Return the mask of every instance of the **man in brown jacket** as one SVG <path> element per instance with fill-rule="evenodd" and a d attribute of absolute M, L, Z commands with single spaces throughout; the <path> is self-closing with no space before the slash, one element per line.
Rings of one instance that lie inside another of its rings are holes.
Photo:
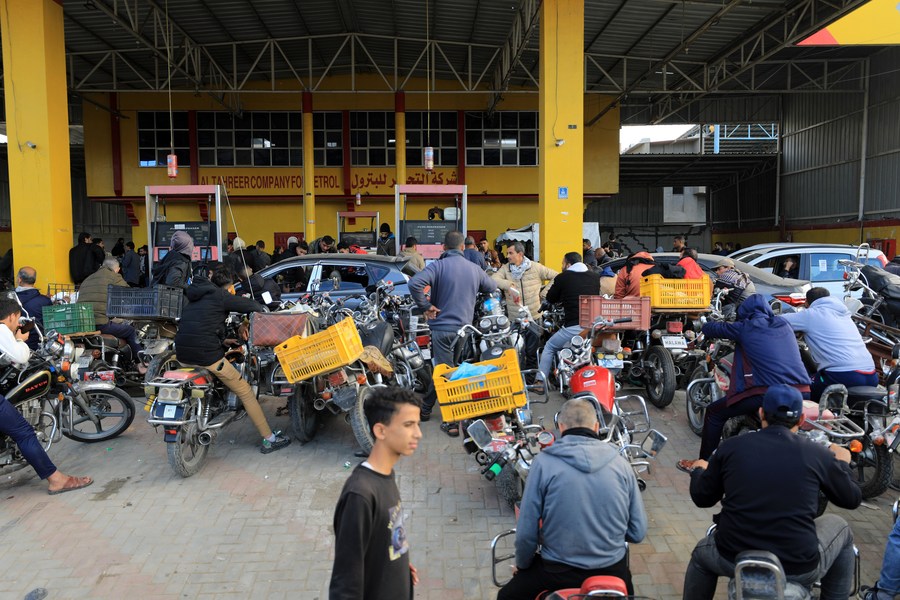
<path fill-rule="evenodd" d="M 515 242 L 507 248 L 508 263 L 490 276 L 505 294 L 508 315 L 512 320 L 517 317 L 517 305 L 527 306 L 533 318 L 537 320 L 540 315 L 540 305 L 545 298 L 550 285 L 558 272 L 526 257 L 524 251 L 524 245 L 520 242 Z M 526 369 L 533 369 L 537 367 L 537 352 L 540 340 L 529 328 L 525 333 Z"/>
<path fill-rule="evenodd" d="M 115 322 L 109 319 L 106 312 L 107 308 L 108 286 L 113 285 L 123 287 L 130 287 L 119 273 L 120 265 L 116 258 L 106 258 L 99 270 L 86 278 L 79 289 L 79 301 L 83 303 L 90 303 L 93 307 L 94 318 L 98 329 L 101 333 L 123 339 L 127 342 L 132 352 L 132 357 L 138 371 L 143 374 L 147 370 L 138 358 L 142 349 L 137 339 L 137 335 L 133 326 L 126 322 Z"/>

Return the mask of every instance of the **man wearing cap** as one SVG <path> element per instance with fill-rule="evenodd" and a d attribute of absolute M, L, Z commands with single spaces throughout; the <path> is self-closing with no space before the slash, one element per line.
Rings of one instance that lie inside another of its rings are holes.
<path fill-rule="evenodd" d="M 817 518 L 819 489 L 840 508 L 855 509 L 861 502 L 861 492 L 849 467 L 850 451 L 832 444 L 829 449 L 796 434 L 803 419 L 803 402 L 801 394 L 789 385 L 775 385 L 766 392 L 759 414 L 762 422 L 762 430 L 725 440 L 709 461 L 695 461 L 691 472 L 690 495 L 697 507 L 708 508 L 722 501 L 722 510 L 714 519 L 718 528 L 697 543 L 686 571 L 683 598 L 687 600 L 710 600 L 714 597 L 718 576 L 734 576 L 734 563 L 739 553 L 748 550 L 768 551 L 778 557 L 789 580 L 808 587 L 821 580 L 821 600 L 846 600 L 851 592 L 854 567 L 852 531 L 844 519 L 834 514 L 827 514 Z"/>
<path fill-rule="evenodd" d="M 748 276 L 735 268 L 735 264 L 733 260 L 727 257 L 719 260 L 713 270 L 717 277 L 715 283 L 715 288 L 725 288 L 730 290 L 725 300 L 725 304 L 734 304 L 738 305 L 745 300 L 751 295 L 756 293 L 755 286 Z"/>

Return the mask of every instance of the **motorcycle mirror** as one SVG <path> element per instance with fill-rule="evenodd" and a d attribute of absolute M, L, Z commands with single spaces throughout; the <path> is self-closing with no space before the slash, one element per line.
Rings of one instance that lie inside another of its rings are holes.
<path fill-rule="evenodd" d="M 641 444 L 641 448 L 646 455 L 653 457 L 657 456 L 666 444 L 667 442 L 667 437 L 655 429 L 651 429 Z"/>
<path fill-rule="evenodd" d="M 483 449 L 489 446 L 493 440 L 493 436 L 485 423 L 482 419 L 478 419 L 469 425 L 466 430 L 468 435 L 479 448 Z"/>

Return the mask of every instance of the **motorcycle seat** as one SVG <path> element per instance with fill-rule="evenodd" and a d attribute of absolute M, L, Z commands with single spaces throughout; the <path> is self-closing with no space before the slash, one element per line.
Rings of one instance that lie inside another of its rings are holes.
<path fill-rule="evenodd" d="M 879 401 L 883 401 L 887 394 L 886 390 L 882 388 L 867 386 L 848 387 L 848 403 L 852 404 L 863 401 L 868 401 L 872 400 Z"/>
<path fill-rule="evenodd" d="M 126 341 L 111 335 L 101 334 L 100 338 L 101 337 L 105 346 L 116 349 L 121 348 L 128 345 Z"/>
<path fill-rule="evenodd" d="M 585 595 L 600 592 L 604 592 L 627 595 L 627 588 L 625 582 L 620 578 L 613 576 L 593 576 L 585 580 L 582 584 L 580 593 Z"/>
<path fill-rule="evenodd" d="M 848 387 L 848 398 L 847 403 L 850 409 L 856 411 L 862 411 L 865 407 L 870 414 L 884 414 L 886 411 L 886 401 L 887 391 L 882 388 L 867 386 Z"/>

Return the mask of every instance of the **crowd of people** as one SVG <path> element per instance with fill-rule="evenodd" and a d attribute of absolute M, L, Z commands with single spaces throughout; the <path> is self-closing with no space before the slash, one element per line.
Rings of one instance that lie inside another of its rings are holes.
<path fill-rule="evenodd" d="M 839 446 L 821 447 L 796 434 L 803 421 L 803 397 L 816 401 L 829 384 L 877 385 L 875 366 L 846 306 L 821 287 L 808 290 L 805 311 L 777 316 L 730 259 L 722 257 L 714 268 L 718 283 L 729 288 L 728 299 L 738 307 L 734 322 L 707 322 L 702 329 L 706 336 L 736 341 L 729 393 L 706 409 L 698 458 L 678 460 L 677 468 L 690 474 L 690 498 L 700 508 L 722 503 L 715 530 L 696 544 L 685 574 L 684 600 L 714 598 L 718 576 L 732 576 L 739 552 L 749 549 L 771 551 L 780 561 L 789 580 L 807 586 L 821 582 L 821 599 L 848 598 L 853 576 L 853 534 L 846 521 L 832 513 L 817 517 L 820 490 L 836 506 L 851 509 L 860 505 L 862 495 L 849 466 L 850 452 Z M 588 576 L 609 574 L 623 579 L 629 594 L 635 594 L 625 543 L 639 543 L 647 535 L 647 516 L 633 471 L 598 434 L 599 424 L 594 406 L 581 398 L 565 402 L 557 418 L 561 439 L 534 458 L 523 496 L 516 531 L 515 571 L 512 580 L 499 591 L 498 600 L 531 599 L 544 590 L 579 586 Z M 567 252 L 558 272 L 528 257 L 521 241 L 509 244 L 504 261 L 485 243 L 454 231 L 445 235 L 443 255 L 425 266 L 414 238 L 406 238 L 403 251 L 420 269 L 409 281 L 410 294 L 430 323 L 434 364 L 458 365 L 461 327 L 472 322 L 477 294 L 501 292 L 508 307 L 525 306 L 536 319 L 547 302 L 563 306 L 564 326 L 546 342 L 538 364 L 540 338 L 526 336 L 526 354 L 548 381 L 553 357 L 579 331 L 578 298 L 602 293 L 604 277 L 613 279 L 613 297 L 640 296 L 640 278 L 652 274 L 677 278 L 703 278 L 695 250 L 676 236 L 672 249 L 682 255 L 677 263 L 657 263 L 649 252 L 632 253 L 616 274 L 605 266 L 619 251 L 611 240 L 595 251 L 586 239 L 580 251 Z M 433 387 L 423 398 L 407 390 L 388 387 L 373 394 L 363 407 L 375 442 L 371 452 L 345 482 L 334 516 L 336 562 L 330 586 L 331 598 L 411 598 L 419 575 L 410 560 L 406 525 L 393 469 L 400 458 L 414 454 L 422 435 L 419 423 L 430 420 L 437 399 Z M 206 275 L 192 271 L 193 240 L 185 232 L 176 232 L 151 281 L 185 289 L 186 304 L 175 342 L 179 362 L 204 367 L 239 396 L 261 437 L 260 452 L 270 453 L 290 445 L 289 438 L 271 429 L 251 389 L 224 357 L 222 324 L 229 313 L 263 310 L 258 298 L 237 297 L 227 291 L 236 281 L 251 281 L 258 271 L 290 254 L 358 252 L 356 244 L 323 236 L 308 244 L 291 237 L 284 252 L 269 256 L 262 241 L 249 247 L 238 237 L 231 242 L 229 255 Z M 92 303 L 99 331 L 127 340 L 136 356 L 141 352 L 132 326 L 106 317 L 107 286 L 141 285 L 147 259 L 121 238 L 110 254 L 86 232 L 69 254 L 73 277 L 80 285 L 79 301 Z M 36 290 L 36 269 L 23 266 L 17 273 L 16 297 L 0 298 L 0 352 L 16 363 L 26 362 L 36 342 L 20 325 L 21 308 L 36 318 L 51 300 Z M 90 486 L 93 479 L 62 474 L 44 453 L 27 421 L 0 395 L 0 431 L 13 437 L 52 495 Z M 896 525 L 889 536 L 882 576 L 865 598 L 881 600 L 900 594 L 900 530 Z M 728 417 L 756 413 L 763 427 L 755 434 L 721 441 L 722 428 Z M 803 333 L 819 369 L 811 379 L 796 347 L 795 333 Z M 396 247 L 392 231 L 382 228 L 379 245 Z M 458 437 L 459 423 L 441 423 L 443 432 Z M 264 280 L 249 286 L 265 290 Z"/>

